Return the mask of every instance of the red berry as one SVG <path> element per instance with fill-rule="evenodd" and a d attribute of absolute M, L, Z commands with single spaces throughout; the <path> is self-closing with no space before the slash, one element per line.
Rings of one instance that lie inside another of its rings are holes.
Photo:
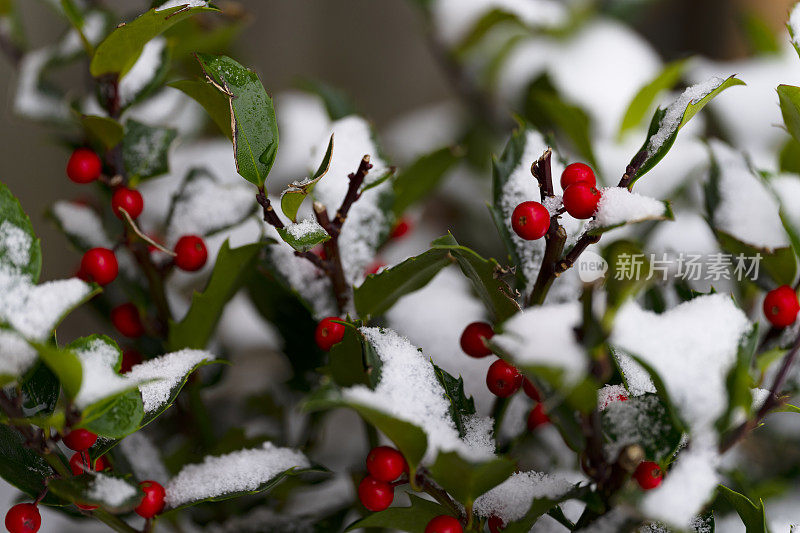
<path fill-rule="evenodd" d="M 390 482 L 399 478 L 408 468 L 407 464 L 402 454 L 397 450 L 391 447 L 385 446 L 379 446 L 371 450 L 366 459 L 366 466 L 368 471 L 371 476 L 379 481 Z"/>
<path fill-rule="evenodd" d="M 593 186 L 585 183 L 577 183 L 567 187 L 564 191 L 563 200 L 564 207 L 571 216 L 578 219 L 587 219 L 592 217 L 597 210 L 598 204 L 602 195 L 600 191 Z"/>
<path fill-rule="evenodd" d="M 592 168 L 583 163 L 572 163 L 565 168 L 561 176 L 560 184 L 564 191 L 569 186 L 576 183 L 584 183 L 592 186 L 596 186 L 596 178 Z"/>
<path fill-rule="evenodd" d="M 151 518 L 158 514 L 164 509 L 165 503 L 165 490 L 162 485 L 154 481 L 148 480 L 143 481 L 139 484 L 144 492 L 144 496 L 140 504 L 134 509 L 136 513 L 144 518 Z"/>
<path fill-rule="evenodd" d="M 524 392 L 528 397 L 537 402 L 541 402 L 542 398 L 540 392 L 532 382 L 525 376 L 523 379 L 523 388 Z"/>
<path fill-rule="evenodd" d="M 5 522 L 6 529 L 11 533 L 36 533 L 39 529 L 41 525 L 41 517 L 38 508 L 35 504 L 25 503 L 15 505 L 9 509 L 6 515 Z"/>
<path fill-rule="evenodd" d="M 492 393 L 499 397 L 504 398 L 510 397 L 521 387 L 523 378 L 522 374 L 513 366 L 501 359 L 497 359 L 489 368 L 487 373 L 486 382 L 487 386 Z"/>
<path fill-rule="evenodd" d="M 312 248 L 311 252 L 318 256 L 319 258 L 323 260 L 327 260 L 327 254 L 325 251 L 324 246 L 320 245 L 318 245 L 313 248 Z"/>
<path fill-rule="evenodd" d="M 550 422 L 550 420 L 544 409 L 543 405 L 541 403 L 537 403 L 530 412 L 528 416 L 527 422 L 527 426 L 529 431 L 534 431 L 540 426 L 544 425 Z"/>
<path fill-rule="evenodd" d="M 86 511 L 92 511 L 98 508 L 98 506 L 93 505 L 89 505 L 78 503 L 74 504 L 80 509 Z"/>
<path fill-rule="evenodd" d="M 189 271 L 197 271 L 205 265 L 208 255 L 203 239 L 195 235 L 187 235 L 182 237 L 177 241 L 174 251 L 176 254 L 174 261 L 175 265 L 182 270 Z"/>
<path fill-rule="evenodd" d="M 144 335 L 144 329 L 138 309 L 133 303 L 125 303 L 116 307 L 111 310 L 111 321 L 115 328 L 123 335 L 130 338 L 136 338 Z"/>
<path fill-rule="evenodd" d="M 390 506 L 393 500 L 393 487 L 387 483 L 376 479 L 370 476 L 366 476 L 360 483 L 358 489 L 359 498 L 362 504 L 369 510 L 374 512 L 384 510 Z"/>
<path fill-rule="evenodd" d="M 392 229 L 390 234 L 390 238 L 394 239 L 398 239 L 404 236 L 409 232 L 411 228 L 411 223 L 405 216 L 398 221 Z"/>
<path fill-rule="evenodd" d="M 72 450 L 79 452 L 85 451 L 91 448 L 97 440 L 97 435 L 92 432 L 85 429 L 75 429 L 63 436 L 63 441 L 66 446 Z"/>
<path fill-rule="evenodd" d="M 788 326 L 794 323 L 800 310 L 800 302 L 798 302 L 798 296 L 792 287 L 785 285 L 768 292 L 764 300 L 763 307 L 764 314 L 772 325 L 779 328 Z"/>
<path fill-rule="evenodd" d="M 490 355 L 493 351 L 486 345 L 485 341 L 493 337 L 494 333 L 492 326 L 485 322 L 473 322 L 464 329 L 460 338 L 460 344 L 463 351 L 471 357 L 480 358 Z"/>
<path fill-rule="evenodd" d="M 659 486 L 663 478 L 663 473 L 658 464 L 651 461 L 645 461 L 640 463 L 633 475 L 634 478 L 643 490 L 648 490 L 653 489 Z"/>
<path fill-rule="evenodd" d="M 426 533 L 463 533 L 463 528 L 460 522 L 454 517 L 447 515 L 439 515 L 429 521 L 424 531 Z"/>
<path fill-rule="evenodd" d="M 386 264 L 380 261 L 376 261 L 372 263 L 366 268 L 366 273 L 367 275 L 374 274 L 379 273 L 377 272 L 386 266 Z"/>
<path fill-rule="evenodd" d="M 125 187 L 119 187 L 113 192 L 111 204 L 114 215 L 121 219 L 124 215 L 119 211 L 121 207 L 129 214 L 132 219 L 135 219 L 142 213 L 144 206 L 142 195 L 136 190 Z"/>
<path fill-rule="evenodd" d="M 89 471 L 102 471 L 108 468 L 107 462 L 104 457 L 100 457 L 94 461 L 93 467 L 86 461 L 90 460 L 88 453 L 84 452 L 76 452 L 70 459 L 69 463 L 72 473 L 76 476 Z"/>
<path fill-rule="evenodd" d="M 505 528 L 505 522 L 499 517 L 493 514 L 488 521 L 488 525 L 490 533 L 498 533 Z"/>
<path fill-rule="evenodd" d="M 550 213 L 541 203 L 533 201 L 526 201 L 516 206 L 511 216 L 512 228 L 519 237 L 526 240 L 536 240 L 542 238 L 548 231 L 550 224 Z"/>
<path fill-rule="evenodd" d="M 130 371 L 132 367 L 142 363 L 143 359 L 141 353 L 134 349 L 124 349 L 120 369 L 120 374 L 125 374 Z"/>
<path fill-rule="evenodd" d="M 102 170 L 102 163 L 98 155 L 90 149 L 84 148 L 77 148 L 71 155 L 67 163 L 66 172 L 70 180 L 76 183 L 83 184 L 89 183 L 96 180 L 100 177 Z"/>
<path fill-rule="evenodd" d="M 342 341 L 345 331 L 345 325 L 333 321 L 340 320 L 338 317 L 332 316 L 322 319 L 318 324 L 315 331 L 315 341 L 319 348 L 325 351 L 329 351 L 334 345 Z"/>
<path fill-rule="evenodd" d="M 118 263 L 113 251 L 106 248 L 93 248 L 84 253 L 82 258 L 80 270 L 85 277 L 103 286 L 109 284 L 117 277 L 119 270 Z"/>

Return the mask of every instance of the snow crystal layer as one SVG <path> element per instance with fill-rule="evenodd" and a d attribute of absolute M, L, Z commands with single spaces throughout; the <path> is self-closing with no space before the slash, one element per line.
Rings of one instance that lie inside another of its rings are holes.
<path fill-rule="evenodd" d="M 115 369 L 119 356 L 118 348 L 102 339 L 95 339 L 85 349 L 75 350 L 75 354 L 80 360 L 83 372 L 81 386 L 75 400 L 76 406 L 82 409 L 103 399 L 136 387 L 138 381 L 119 375 Z"/>
<path fill-rule="evenodd" d="M 166 39 L 162 37 L 156 37 L 145 44 L 139 57 L 134 65 L 119 82 L 119 90 L 120 100 L 122 105 L 127 105 L 133 101 L 139 94 L 144 89 L 154 80 L 161 66 L 163 53 L 166 47 Z"/>
<path fill-rule="evenodd" d="M 100 473 L 96 473 L 91 485 L 88 490 L 87 495 L 91 500 L 96 501 L 103 502 L 111 506 L 120 506 L 137 495 L 137 489 L 123 479 L 117 478 Z"/>
<path fill-rule="evenodd" d="M 136 478 L 141 481 L 146 480 L 152 480 L 164 485 L 170 477 L 161 459 L 160 452 L 141 430 L 128 436 L 120 442 L 119 446 L 128 462 Z"/>
<path fill-rule="evenodd" d="M 202 463 L 187 465 L 165 485 L 167 506 L 175 508 L 184 504 L 237 492 L 254 491 L 284 471 L 294 468 L 310 468 L 310 462 L 301 452 L 287 448 L 279 448 L 266 441 L 260 448 L 243 450 L 216 457 L 206 457 Z"/>
<path fill-rule="evenodd" d="M 666 207 L 664 203 L 655 199 L 631 192 L 625 187 L 610 187 L 602 189 L 602 194 L 594 220 L 587 225 L 587 229 L 595 227 L 609 227 L 631 222 L 653 219 L 665 216 L 666 212 Z"/>
<path fill-rule="evenodd" d="M 742 241 L 755 246 L 771 249 L 788 246 L 789 242 L 779 215 L 779 204 L 760 179 L 751 170 L 744 156 L 721 142 L 713 140 L 709 144 L 719 172 L 719 181 L 718 185 L 720 200 L 713 214 L 713 219 L 715 226 Z"/>
<path fill-rule="evenodd" d="M 382 363 L 380 381 L 374 390 L 362 385 L 351 387 L 343 391 L 344 397 L 349 401 L 380 410 L 394 417 L 411 423 L 423 429 L 428 437 L 428 447 L 425 457 L 426 461 L 433 461 L 439 451 L 456 451 L 466 459 L 474 461 L 486 460 L 494 457 L 494 443 L 491 437 L 492 423 L 491 419 L 476 417 L 469 421 L 467 435 L 461 439 L 449 412 L 450 404 L 434 372 L 433 366 L 427 356 L 405 338 L 389 329 L 362 327 L 360 331 L 374 347 Z"/>
<path fill-rule="evenodd" d="M 156 9 L 156 11 L 161 11 L 172 8 L 181 6 L 196 7 L 208 7 L 208 0 L 167 0 Z"/>
<path fill-rule="evenodd" d="M 286 226 L 286 229 L 289 234 L 296 239 L 301 239 L 307 236 L 316 234 L 325 233 L 325 231 L 319 223 L 315 219 L 307 218 L 300 222 Z"/>
<path fill-rule="evenodd" d="M 476 499 L 474 503 L 474 510 L 477 515 L 487 517 L 494 515 L 499 517 L 506 523 L 520 519 L 526 515 L 535 499 L 559 499 L 569 492 L 575 485 L 566 480 L 552 475 L 533 471 L 515 473 L 502 483 Z"/>
<path fill-rule="evenodd" d="M 101 219 L 94 210 L 87 206 L 68 201 L 59 200 L 52 206 L 52 213 L 65 233 L 88 247 L 97 247 L 112 248 L 113 244 L 111 240 L 106 234 L 103 228 Z"/>
<path fill-rule="evenodd" d="M 187 349 L 167 354 L 157 358 L 146 361 L 133 367 L 125 376 L 136 382 L 148 382 L 139 386 L 146 413 L 153 413 L 163 406 L 169 400 L 172 390 L 181 383 L 192 369 L 200 363 L 214 360 L 215 356 L 206 351 Z"/>

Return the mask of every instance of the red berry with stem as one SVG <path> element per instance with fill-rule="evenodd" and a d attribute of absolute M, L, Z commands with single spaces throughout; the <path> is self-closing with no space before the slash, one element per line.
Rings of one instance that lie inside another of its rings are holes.
<path fill-rule="evenodd" d="M 69 179 L 74 182 L 80 184 L 85 184 L 96 180 L 101 176 L 102 170 L 102 163 L 98 155 L 93 151 L 87 148 L 77 148 L 71 155 L 67 163 L 66 172 Z"/>
<path fill-rule="evenodd" d="M 577 162 L 567 166 L 562 173 L 560 183 L 563 190 L 565 190 L 569 186 L 576 183 L 584 183 L 592 186 L 596 186 L 596 177 L 592 169 L 586 164 Z"/>
<path fill-rule="evenodd" d="M 487 386 L 492 393 L 499 397 L 504 398 L 510 397 L 521 387 L 523 378 L 522 374 L 512 365 L 501 359 L 497 359 L 489 368 L 487 373 L 486 382 Z"/>
<path fill-rule="evenodd" d="M 10 508 L 6 515 L 5 520 L 6 529 L 11 533 L 35 533 L 40 529 L 41 523 L 41 517 L 38 508 L 35 504 L 25 503 L 21 503 Z"/>
<path fill-rule="evenodd" d="M 334 322 L 340 320 L 338 317 L 332 316 L 322 319 L 318 324 L 314 333 L 316 343 L 319 348 L 325 351 L 329 351 L 334 345 L 342 341 L 345 333 L 345 327 L 342 323 Z"/>
<path fill-rule="evenodd" d="M 632 476 L 643 490 L 650 490 L 659 486 L 663 478 L 663 473 L 658 464 L 651 461 L 645 461 L 640 463 Z"/>
<path fill-rule="evenodd" d="M 464 330 L 460 338 L 460 344 L 463 351 L 468 355 L 472 357 L 479 358 L 486 357 L 492 353 L 491 349 L 487 346 L 485 341 L 493 337 L 494 333 L 492 326 L 485 322 L 472 322 Z"/>
<path fill-rule="evenodd" d="M 424 531 L 426 533 L 463 533 L 463 528 L 460 522 L 454 517 L 447 515 L 439 515 L 429 521 Z"/>
<path fill-rule="evenodd" d="M 533 201 L 526 201 L 516 206 L 511 216 L 512 228 L 519 237 L 526 240 L 536 240 L 542 238 L 548 231 L 550 224 L 550 213 L 541 203 Z"/>
<path fill-rule="evenodd" d="M 592 217 L 595 213 L 602 195 L 600 191 L 593 186 L 585 183 L 577 183 L 567 187 L 564 192 L 563 199 L 563 204 L 566 211 L 573 217 L 579 219 L 587 219 Z"/>
<path fill-rule="evenodd" d="M 390 506 L 393 500 L 394 489 L 390 484 L 376 479 L 371 476 L 367 476 L 360 483 L 358 489 L 358 495 L 361 502 L 368 510 L 375 512 L 384 510 Z"/>
<path fill-rule="evenodd" d="M 148 519 L 153 517 L 160 513 L 164 508 L 166 495 L 164 487 L 155 481 L 147 480 L 139 484 L 144 492 L 144 496 L 141 502 L 134 510 L 139 516 Z"/>
<path fill-rule="evenodd" d="M 536 387 L 527 377 L 523 377 L 523 388 L 524 392 L 528 397 L 537 402 L 541 402 L 542 399 L 540 391 Z"/>
<path fill-rule="evenodd" d="M 788 285 L 784 285 L 768 292 L 763 303 L 763 310 L 766 317 L 772 325 L 779 328 L 788 326 L 794 323 L 800 310 L 800 303 L 797 295 L 794 289 Z"/>
<path fill-rule="evenodd" d="M 143 359 L 142 354 L 138 351 L 134 349 L 124 349 L 120 369 L 120 374 L 125 374 L 130 371 L 132 367 L 142 363 Z"/>
<path fill-rule="evenodd" d="M 138 309 L 134 304 L 129 302 L 118 306 L 111 310 L 111 321 L 115 328 L 123 335 L 130 338 L 134 338 L 141 337 L 145 332 Z"/>
<path fill-rule="evenodd" d="M 106 248 L 97 247 L 89 250 L 82 256 L 80 271 L 86 278 L 103 286 L 112 282 L 118 275 L 119 269 L 117 260 L 113 251 Z"/>
<path fill-rule="evenodd" d="M 505 527 L 505 522 L 499 517 L 493 514 L 488 521 L 488 525 L 490 533 L 500 533 Z"/>
<path fill-rule="evenodd" d="M 205 265 L 208 255 L 204 241 L 201 237 L 194 235 L 187 235 L 181 237 L 177 242 L 174 249 L 176 255 L 174 259 L 175 265 L 182 270 L 187 271 L 197 271 Z"/>
<path fill-rule="evenodd" d="M 399 478 L 408 468 L 407 464 L 402 454 L 397 450 L 391 447 L 385 446 L 380 446 L 372 449 L 369 453 L 366 459 L 366 466 L 368 471 L 371 476 L 379 481 L 390 482 Z"/>
<path fill-rule="evenodd" d="M 527 423 L 527 427 L 529 431 L 533 431 L 537 429 L 537 428 L 550 422 L 550 420 L 544 409 L 543 405 L 541 403 L 537 403 L 531 410 L 528 416 Z"/>
<path fill-rule="evenodd" d="M 94 461 L 92 466 L 89 454 L 86 452 L 76 452 L 70 459 L 69 463 L 72 473 L 76 476 L 89 471 L 102 471 L 108 469 L 108 464 L 104 457 L 100 457 Z"/>
<path fill-rule="evenodd" d="M 123 186 L 116 189 L 113 194 L 111 202 L 113 214 L 122 220 L 123 216 L 119 208 L 123 209 L 128 213 L 132 219 L 136 219 L 142 212 L 144 207 L 144 202 L 142 196 L 137 190 L 128 188 Z"/>
<path fill-rule="evenodd" d="M 90 449 L 94 445 L 97 440 L 97 435 L 92 432 L 82 428 L 80 429 L 74 429 L 62 437 L 64 444 L 69 448 L 77 452 L 82 452 Z"/>
<path fill-rule="evenodd" d="M 395 225 L 392 229 L 390 234 L 390 238 L 394 239 L 398 239 L 406 235 L 411 229 L 411 224 L 407 217 L 402 217 Z"/>

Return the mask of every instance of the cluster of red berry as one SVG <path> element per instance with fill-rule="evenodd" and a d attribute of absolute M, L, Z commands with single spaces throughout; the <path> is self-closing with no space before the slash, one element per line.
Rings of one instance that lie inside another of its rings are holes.
<path fill-rule="evenodd" d="M 390 506 L 394 498 L 394 487 L 408 482 L 407 476 L 409 471 L 407 463 L 401 453 L 396 449 L 386 446 L 380 446 L 372 449 L 365 460 L 368 474 L 360 483 L 358 489 L 359 500 L 366 509 L 373 512 L 383 511 Z M 425 529 L 425 533 L 463 533 L 462 524 L 454 517 L 447 515 L 440 515 L 430 520 Z"/>
<path fill-rule="evenodd" d="M 495 395 L 501 398 L 508 398 L 522 388 L 526 395 L 536 403 L 529 413 L 527 423 L 528 429 L 532 431 L 550 421 L 542 403 L 542 398 L 540 392 L 530 380 L 522 375 L 517 368 L 502 359 L 499 359 L 491 364 L 487 372 L 486 381 L 488 389 Z M 460 339 L 461 348 L 468 355 L 475 358 L 482 358 L 493 354 L 486 341 L 494 337 L 494 331 L 491 325 L 485 322 L 472 322 L 464 330 Z"/>
<path fill-rule="evenodd" d="M 597 210 L 598 204 L 602 195 L 600 190 L 596 188 L 596 176 L 590 167 L 582 163 L 572 163 L 566 167 L 561 176 L 561 186 L 563 190 L 563 207 L 573 217 L 579 219 L 587 219 L 592 217 Z M 551 216 L 546 207 L 539 202 L 533 201 L 525 201 L 517 206 L 512 213 L 511 221 L 514 232 L 521 238 L 527 240 L 538 240 L 546 235 L 550 226 Z"/>
<path fill-rule="evenodd" d="M 89 450 L 97 440 L 97 435 L 85 429 L 74 429 L 63 436 L 63 441 L 66 446 L 75 452 L 69 460 L 69 464 L 72 474 L 76 476 L 88 472 L 94 472 L 103 471 L 109 468 L 107 461 L 102 456 L 92 461 L 89 455 Z M 7 513 L 5 519 L 5 526 L 10 533 L 36 533 L 42 524 L 37 502 L 18 504 L 12 507 Z M 149 519 L 154 517 L 164 509 L 166 492 L 162 485 L 154 481 L 148 480 L 139 484 L 145 494 L 134 511 L 144 518 Z M 94 511 L 98 506 L 76 503 L 77 507 L 84 511 Z"/>
<path fill-rule="evenodd" d="M 98 247 L 89 250 L 83 255 L 78 276 L 86 281 L 92 281 L 102 286 L 108 285 L 116 279 L 119 272 L 119 265 L 114 251 L 106 248 Z M 74 151 L 69 159 L 66 170 L 69 179 L 78 184 L 87 184 L 100 179 L 102 174 L 102 163 L 100 157 L 90 149 L 79 148 Z M 172 263 L 180 269 L 186 271 L 197 271 L 205 265 L 208 256 L 205 244 L 201 237 L 194 235 L 185 235 L 178 240 L 174 249 L 175 256 Z M 142 336 L 145 331 L 138 309 L 131 303 L 125 303 L 113 309 L 111 313 L 112 323 L 121 334 L 127 337 L 134 338 Z M 122 210 L 128 213 L 131 219 L 137 219 L 144 209 L 144 202 L 141 194 L 136 190 L 120 185 L 113 192 L 111 202 L 112 211 L 118 218 L 122 218 Z"/>

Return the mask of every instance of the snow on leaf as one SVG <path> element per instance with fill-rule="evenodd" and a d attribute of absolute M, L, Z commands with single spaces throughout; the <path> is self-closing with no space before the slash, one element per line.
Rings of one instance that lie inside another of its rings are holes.
<path fill-rule="evenodd" d="M 544 473 L 532 471 L 515 473 L 503 483 L 476 499 L 473 510 L 476 514 L 483 517 L 497 516 L 507 523 L 519 520 L 527 514 L 535 500 L 557 500 L 563 497 L 574 488 L 574 484 L 565 479 Z"/>
<path fill-rule="evenodd" d="M 146 414 L 150 415 L 160 410 L 173 398 L 176 393 L 175 389 L 183 383 L 189 374 L 199 365 L 210 362 L 215 360 L 215 356 L 205 351 L 188 349 L 167 354 L 157 358 L 151 359 L 133 367 L 126 375 L 131 380 L 135 382 L 147 382 L 139 385 Z"/>
<path fill-rule="evenodd" d="M 793 7 L 787 25 L 793 45 L 798 54 L 800 54 L 800 2 Z"/>
<path fill-rule="evenodd" d="M 83 373 L 80 390 L 74 400 L 77 407 L 82 409 L 107 398 L 137 387 L 138 382 L 127 377 L 119 375 L 117 371 L 121 359 L 121 350 L 110 338 L 102 336 L 94 336 L 73 342 L 69 347 L 81 362 Z"/>
<path fill-rule="evenodd" d="M 121 106 L 126 106 L 137 100 L 143 92 L 147 90 L 158 77 L 164 63 L 167 40 L 162 37 L 157 37 L 146 43 L 141 54 L 134 65 L 119 82 L 119 93 Z"/>
<path fill-rule="evenodd" d="M 330 235 L 325 230 L 317 221 L 310 218 L 307 218 L 298 223 L 291 224 L 278 230 L 279 234 L 286 243 L 296 250 L 301 252 L 305 252 L 330 239 Z"/>
<path fill-rule="evenodd" d="M 81 250 L 96 247 L 113 248 L 113 243 L 104 230 L 101 219 L 92 208 L 75 202 L 60 200 L 51 207 L 51 213 L 61 229 Z"/>
<path fill-rule="evenodd" d="M 220 500 L 246 493 L 253 493 L 270 488 L 274 481 L 279 480 L 294 469 L 309 469 L 312 465 L 303 453 L 292 449 L 277 447 L 266 441 L 261 447 L 233 452 L 222 456 L 208 457 L 201 463 L 184 466 L 178 474 L 165 485 L 167 507 L 174 508 L 206 500 Z"/>
<path fill-rule="evenodd" d="M 598 234 L 623 225 L 650 220 L 659 220 L 672 219 L 673 217 L 669 203 L 661 201 L 634 193 L 623 187 L 610 187 L 602 189 L 602 194 L 595 217 L 586 227 L 586 231 L 591 234 Z"/>

